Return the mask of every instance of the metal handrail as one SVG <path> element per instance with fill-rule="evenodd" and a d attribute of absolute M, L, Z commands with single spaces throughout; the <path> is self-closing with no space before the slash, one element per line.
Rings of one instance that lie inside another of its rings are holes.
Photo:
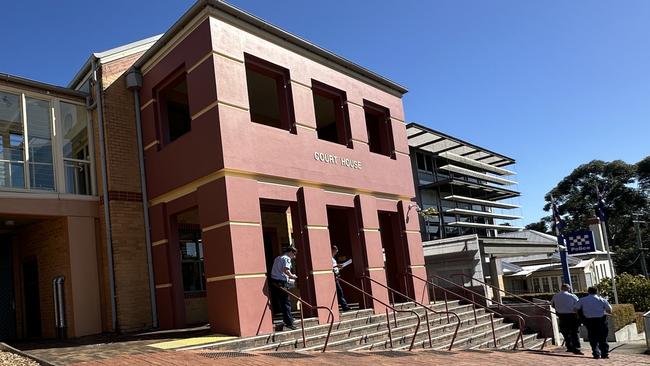
<path fill-rule="evenodd" d="M 421 322 L 420 316 L 414 311 L 410 310 L 402 310 L 398 309 L 393 306 L 382 301 L 375 297 L 371 294 L 344 280 L 338 277 L 339 282 L 344 284 L 349 287 L 355 290 L 385 306 L 386 308 L 385 312 L 386 314 L 388 332 L 391 349 L 393 348 L 392 330 L 390 326 L 390 319 L 388 309 L 393 310 L 393 314 L 398 313 L 411 313 L 416 316 L 417 321 L 416 328 L 409 347 L 410 352 L 413 348 L 417 334 L 419 330 Z M 397 327 L 397 319 L 398 318 L 394 317 L 395 327 Z"/>
<path fill-rule="evenodd" d="M 461 276 L 463 283 L 464 288 L 465 278 L 469 278 L 472 281 L 476 281 L 495 290 L 502 292 L 508 296 L 512 296 L 522 301 L 523 303 L 535 306 L 551 316 L 557 314 L 550 309 L 545 308 L 531 301 L 524 299 L 524 298 L 509 292 L 496 286 L 487 283 L 479 279 L 467 275 L 463 273 L 457 273 L 455 274 L 451 274 L 450 277 L 457 276 Z M 524 313 L 527 318 L 542 318 L 546 320 L 550 325 L 552 330 L 553 327 L 551 318 L 549 316 L 539 315 L 530 315 Z M 547 340 L 547 337 L 545 337 L 541 349 L 543 350 Z M 500 306 L 504 306 L 501 302 L 492 300 Z M 473 282 L 469 283 L 473 284 Z"/>
<path fill-rule="evenodd" d="M 449 346 L 448 350 L 451 351 L 461 325 L 461 321 L 459 316 L 455 312 L 445 311 L 437 311 L 400 292 L 381 283 L 365 275 L 361 277 L 366 279 L 390 291 L 391 295 L 396 294 L 412 302 L 418 306 L 425 309 L 425 314 L 428 336 L 429 343 L 429 347 L 433 347 L 428 312 L 429 311 L 435 314 L 447 314 L 448 324 L 449 322 L 449 313 L 457 318 L 457 324 Z M 393 304 L 395 304 L 393 296 Z"/>
<path fill-rule="evenodd" d="M 483 308 L 490 313 L 494 313 L 503 317 L 503 314 L 498 313 L 486 305 L 483 305 L 475 301 L 474 296 L 476 295 L 486 300 L 490 300 L 479 294 L 467 289 L 444 278 L 436 275 L 429 275 L 450 283 L 453 285 L 471 293 L 471 299 L 459 294 L 453 292 L 448 289 L 436 284 L 429 280 L 420 277 L 408 272 L 405 274 L 412 277 L 444 291 L 445 294 L 450 293 L 463 299 L 469 302 L 473 305 L 475 321 L 477 325 L 476 307 L 477 305 Z M 523 331 L 525 327 L 525 320 L 520 314 L 513 314 L 518 318 L 519 324 L 519 333 L 512 350 L 517 349 L 517 343 L 521 342 L 522 348 L 525 348 L 524 342 Z M 493 317 L 490 317 L 492 328 L 493 341 L 496 348 L 496 335 L 494 330 Z M 503 307 L 518 313 L 520 312 L 514 309 L 505 306 Z"/>
<path fill-rule="evenodd" d="M 301 298 L 292 293 L 285 288 L 281 287 L 276 284 L 271 284 L 279 289 L 283 291 L 296 300 L 312 309 L 323 309 L 329 312 L 328 318 L 329 326 L 327 336 L 323 348 L 321 352 L 325 352 L 328 345 L 334 321 L 334 315 L 331 309 L 324 306 L 318 306 L 312 305 L 307 302 Z M 300 308 L 301 322 L 301 329 L 303 345 L 303 348 L 306 348 L 306 337 L 304 325 L 304 313 L 302 305 Z"/>

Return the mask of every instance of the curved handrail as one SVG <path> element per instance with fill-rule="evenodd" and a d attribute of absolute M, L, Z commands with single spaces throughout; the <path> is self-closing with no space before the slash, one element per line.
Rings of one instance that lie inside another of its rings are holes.
<path fill-rule="evenodd" d="M 447 314 L 448 317 L 450 313 L 457 318 L 457 324 L 449 346 L 448 351 L 451 351 L 461 325 L 461 321 L 459 316 L 455 312 L 447 311 L 437 311 L 400 292 L 385 285 L 365 275 L 361 277 L 366 279 L 404 298 L 425 309 L 425 314 L 428 334 L 429 342 L 429 347 L 434 346 L 432 345 L 431 330 L 429 324 L 429 320 L 427 310 L 435 314 Z"/>
<path fill-rule="evenodd" d="M 427 283 L 432 286 L 437 287 L 447 293 L 447 292 L 459 297 L 473 304 L 474 308 L 478 305 L 483 308 L 488 312 L 497 314 L 503 317 L 503 314 L 499 314 L 488 306 L 477 302 L 473 299 L 475 294 L 476 295 L 485 300 L 490 300 L 480 294 L 476 293 L 442 277 L 432 274 L 430 276 L 443 280 L 472 294 L 472 300 L 466 297 L 434 283 L 428 279 L 424 279 L 416 275 L 407 272 L 406 275 L 408 275 L 423 282 Z M 525 315 L 517 310 L 506 306 L 503 307 L 515 312 L 514 316 L 518 318 L 519 326 L 519 335 L 515 341 L 513 349 L 517 349 L 517 344 L 520 340 L 522 347 L 525 347 L 524 342 L 523 331 L 525 327 L 525 319 L 520 315 Z M 493 332 L 493 337 L 495 340 L 495 348 L 496 346 L 496 341 L 494 331 Z"/>
<path fill-rule="evenodd" d="M 271 284 L 279 289 L 283 291 L 293 298 L 311 309 L 323 309 L 329 312 L 328 318 L 329 326 L 327 336 L 323 348 L 321 352 L 325 352 L 328 345 L 334 321 L 334 315 L 331 309 L 324 306 L 318 306 L 312 305 L 307 302 L 298 296 L 292 293 L 285 288 L 281 287 L 276 284 Z M 306 346 L 306 338 L 304 326 L 304 317 L 303 308 L 301 305 L 300 309 L 301 319 L 301 328 L 303 343 L 303 348 L 307 347 Z"/>
<path fill-rule="evenodd" d="M 461 276 L 463 279 L 468 278 L 472 281 L 476 281 L 480 283 L 493 289 L 503 293 L 509 296 L 515 297 L 524 303 L 537 307 L 551 314 L 555 314 L 555 312 L 550 309 L 545 308 L 533 302 L 515 294 L 503 289 L 485 282 L 481 280 L 467 275 L 462 273 L 456 273 L 450 275 L 450 277 L 457 276 Z"/>
<path fill-rule="evenodd" d="M 394 313 L 411 313 L 416 316 L 417 321 L 416 328 L 409 347 L 410 352 L 413 348 L 418 331 L 420 327 L 421 321 L 420 317 L 415 311 L 409 310 L 401 310 L 394 307 L 382 301 L 375 297 L 371 294 L 344 280 L 338 277 L 339 282 L 344 284 L 349 287 L 361 293 L 365 296 L 369 297 L 386 307 L 387 329 L 388 327 L 389 339 L 391 350 L 393 347 L 392 334 L 392 330 L 390 326 L 390 318 L 388 314 L 388 309 L 392 309 Z M 395 318 L 395 326 L 397 326 L 397 321 Z"/>
<path fill-rule="evenodd" d="M 469 278 L 471 282 L 472 281 L 476 281 L 495 290 L 502 292 L 507 295 L 514 297 L 520 300 L 525 304 L 532 305 L 542 310 L 547 313 L 551 316 L 555 315 L 556 313 L 550 309 L 545 308 L 531 301 L 525 299 L 517 295 L 506 290 L 490 284 L 483 281 L 479 279 L 467 275 L 463 273 L 457 273 L 449 275 L 450 277 L 461 276 L 464 284 L 465 278 Z M 542 318 L 546 320 L 550 325 L 552 330 L 553 324 L 551 319 L 549 316 L 539 315 L 532 315 L 524 314 L 528 318 Z M 545 345 L 547 339 L 546 336 L 542 345 L 541 349 L 543 349 Z M 493 301 L 501 306 L 505 306 L 501 302 Z"/>

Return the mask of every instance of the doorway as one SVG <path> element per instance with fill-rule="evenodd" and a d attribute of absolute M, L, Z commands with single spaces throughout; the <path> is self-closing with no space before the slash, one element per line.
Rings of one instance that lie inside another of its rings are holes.
<path fill-rule="evenodd" d="M 383 247 L 386 278 L 388 287 L 396 290 L 403 294 L 408 295 L 412 293 L 411 289 L 406 287 L 404 277 L 408 267 L 407 249 L 403 242 L 401 234 L 402 230 L 398 213 L 392 212 L 378 211 L 379 223 L 382 247 Z M 396 303 L 407 301 L 406 299 L 395 297 Z"/>
<path fill-rule="evenodd" d="M 17 338 L 16 337 L 15 299 L 14 290 L 14 285 L 11 246 L 10 240 L 2 237 L 0 240 L 0 342 Z"/>
<path fill-rule="evenodd" d="M 41 336 L 41 321 L 40 298 L 39 286 L 38 267 L 37 257 L 32 257 L 23 262 L 23 287 L 26 330 L 26 338 L 36 338 Z"/>

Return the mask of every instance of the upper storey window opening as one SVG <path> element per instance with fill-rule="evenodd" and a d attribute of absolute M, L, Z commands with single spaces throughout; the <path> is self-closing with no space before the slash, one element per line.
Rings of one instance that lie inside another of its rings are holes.
<path fill-rule="evenodd" d="M 394 148 L 394 144 L 389 110 L 386 108 L 377 104 L 364 100 L 364 106 L 366 125 L 368 137 L 369 148 L 371 152 L 388 156 L 395 159 Z"/>
<path fill-rule="evenodd" d="M 183 74 L 173 79 L 167 83 L 158 91 L 158 95 L 161 130 L 164 145 L 170 143 L 187 133 L 191 131 L 191 118 L 190 114 L 188 92 L 186 74 Z"/>
<path fill-rule="evenodd" d="M 312 87 L 317 133 L 318 138 L 324 140 L 340 144 L 352 148 L 352 143 L 350 137 L 349 115 L 347 108 L 347 98 L 345 92 L 314 80 L 312 80 Z"/>
<path fill-rule="evenodd" d="M 245 54 L 246 75 L 251 121 L 269 126 L 286 130 L 295 133 L 295 124 L 289 70 L 251 55 Z"/>

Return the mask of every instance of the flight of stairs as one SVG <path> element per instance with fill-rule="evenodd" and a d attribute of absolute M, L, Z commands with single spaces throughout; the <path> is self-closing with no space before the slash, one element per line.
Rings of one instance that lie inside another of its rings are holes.
<path fill-rule="evenodd" d="M 371 309 L 342 312 L 339 321 L 334 324 L 326 351 L 366 351 L 391 349 L 385 314 L 374 315 Z M 315 318 L 307 318 L 305 321 L 306 347 L 303 346 L 300 322 L 296 322 L 297 330 L 276 332 L 266 335 L 239 338 L 214 344 L 190 348 L 195 349 L 200 348 L 207 351 L 233 351 L 246 352 L 291 351 L 305 352 L 312 351 L 322 351 L 326 338 L 329 324 L 319 324 Z M 461 320 L 461 325 L 452 350 L 467 349 L 495 348 L 489 314 L 477 308 L 476 312 L 477 324 L 475 320 L 472 305 L 461 304 L 456 301 L 449 301 L 449 311 L 457 313 Z M 448 324 L 446 314 L 434 314 L 429 311 L 429 325 L 431 329 L 432 348 L 438 350 L 447 350 L 457 323 L 452 315 Z M 397 327 L 390 312 L 393 345 L 392 350 L 408 350 L 418 319 L 411 313 L 397 312 Z M 506 323 L 503 319 L 494 317 L 494 326 L 497 342 L 496 349 L 512 349 L 520 331 L 510 323 Z M 397 309 L 414 311 L 421 317 L 421 324 L 416 337 L 414 348 L 429 348 L 429 341 L 423 308 L 410 303 L 396 305 Z M 544 341 L 537 338 L 537 334 L 524 334 L 525 349 L 539 349 Z M 429 305 L 433 309 L 439 311 L 446 310 L 443 302 Z"/>

